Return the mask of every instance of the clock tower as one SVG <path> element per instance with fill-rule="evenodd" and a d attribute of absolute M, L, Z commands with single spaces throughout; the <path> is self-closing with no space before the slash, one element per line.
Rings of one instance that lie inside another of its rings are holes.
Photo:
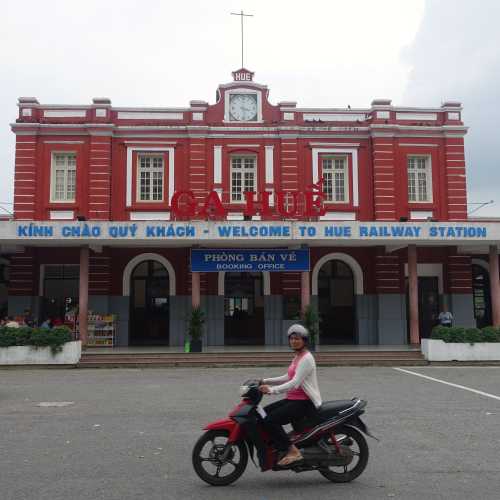
<path fill-rule="evenodd" d="M 233 82 L 222 86 L 220 90 L 222 91 L 224 98 L 224 121 L 227 123 L 262 123 L 262 113 L 263 91 L 265 95 L 268 88 L 253 82 L 254 73 L 245 68 L 240 69 L 232 72 Z"/>

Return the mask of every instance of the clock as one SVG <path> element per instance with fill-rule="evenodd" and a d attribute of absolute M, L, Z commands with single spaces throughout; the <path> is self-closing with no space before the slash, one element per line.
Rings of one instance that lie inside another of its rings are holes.
<path fill-rule="evenodd" d="M 229 117 L 231 121 L 253 121 L 257 120 L 257 94 L 230 94 L 229 111 Z"/>

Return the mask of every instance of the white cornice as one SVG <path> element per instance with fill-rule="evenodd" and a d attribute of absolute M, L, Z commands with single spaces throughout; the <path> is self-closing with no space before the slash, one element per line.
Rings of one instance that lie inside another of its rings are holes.
<path fill-rule="evenodd" d="M 281 111 L 288 111 L 300 113 L 300 112 L 311 113 L 352 113 L 354 114 L 363 113 L 365 114 L 370 112 L 372 110 L 369 108 L 309 108 L 284 107 L 283 107 L 279 107 Z"/>
<path fill-rule="evenodd" d="M 451 131 L 462 132 L 466 133 L 469 128 L 464 126 L 448 125 L 442 125 L 438 126 L 430 125 L 423 126 L 416 125 L 394 124 L 374 124 L 369 126 L 370 130 L 375 130 L 379 129 L 386 130 L 404 130 L 427 131 L 444 131 L 448 132 Z"/>
<path fill-rule="evenodd" d="M 311 107 L 304 108 L 300 107 L 288 107 L 290 106 L 280 107 L 280 111 L 291 111 L 299 113 L 301 112 L 328 113 L 336 112 L 369 113 L 376 110 L 385 109 L 390 109 L 391 111 L 400 112 L 436 113 L 448 111 L 459 111 L 463 108 L 453 107 L 427 107 L 423 108 L 417 107 L 409 107 L 385 106 L 387 105 L 379 106 L 375 105 L 369 108 L 333 108 Z"/>
<path fill-rule="evenodd" d="M 260 84 L 250 81 L 235 81 L 228 83 L 224 84 L 220 84 L 219 87 L 221 89 L 225 89 L 235 87 L 248 87 L 257 88 L 262 90 L 266 90 L 269 88 L 265 85 Z"/>
<path fill-rule="evenodd" d="M 44 135 L 44 130 L 48 134 L 62 135 L 75 134 L 74 129 L 80 129 L 86 134 L 110 133 L 117 137 L 133 137 L 134 132 L 150 132 L 152 137 L 161 137 L 161 132 L 176 132 L 182 136 L 192 136 L 220 138 L 233 138 L 288 137 L 327 139 L 334 138 L 389 137 L 423 137 L 462 136 L 467 133 L 468 128 L 463 126 L 411 126 L 394 124 L 390 125 L 379 124 L 367 126 L 284 126 L 271 127 L 259 126 L 247 126 L 241 127 L 182 125 L 117 125 L 109 123 L 85 123 L 81 124 L 65 123 L 12 123 L 11 127 L 14 133 L 21 135 L 26 131 L 31 135 Z"/>
<path fill-rule="evenodd" d="M 357 131 L 361 132 L 378 130 L 385 131 L 392 130 L 399 131 L 403 130 L 422 131 L 426 131 L 467 132 L 468 127 L 451 125 L 433 126 L 420 126 L 397 124 L 376 124 L 365 126 L 329 126 L 323 125 L 319 126 L 303 125 L 269 127 L 263 126 L 230 126 L 182 125 L 116 125 L 112 123 L 53 123 L 23 122 L 21 123 L 12 123 L 9 125 L 13 128 L 82 128 L 86 129 L 93 128 L 111 128 L 115 130 L 142 130 L 146 131 L 163 130 L 178 130 L 187 131 L 191 130 L 195 131 L 204 130 L 216 132 L 268 132 L 291 131 L 303 132 L 307 131 L 328 132 Z"/>
<path fill-rule="evenodd" d="M 84 109 L 86 110 L 93 109 L 96 107 L 105 107 L 103 106 L 92 104 L 94 105 L 73 105 L 53 104 L 49 105 L 39 104 L 35 104 L 23 102 L 21 103 L 17 103 L 17 107 L 26 107 L 50 110 L 78 109 Z"/>
<path fill-rule="evenodd" d="M 309 142 L 309 145 L 313 146 L 322 147 L 320 146 L 331 147 L 359 147 L 361 143 L 353 143 L 341 142 L 337 143 L 331 142 Z"/>
<path fill-rule="evenodd" d="M 110 111 L 125 112 L 187 112 L 193 110 L 199 111 L 201 109 L 198 107 L 195 108 L 187 107 L 131 107 L 113 107 Z"/>
<path fill-rule="evenodd" d="M 26 123 L 23 122 L 19 123 L 10 123 L 11 128 L 75 128 L 115 128 L 115 125 L 112 123 L 48 123 L 28 122 Z"/>

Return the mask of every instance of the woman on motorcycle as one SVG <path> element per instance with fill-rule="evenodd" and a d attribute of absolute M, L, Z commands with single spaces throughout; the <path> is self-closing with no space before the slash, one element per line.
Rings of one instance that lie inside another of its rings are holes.
<path fill-rule="evenodd" d="M 290 347 L 296 352 L 285 376 L 263 379 L 259 390 L 265 394 L 277 394 L 286 393 L 286 398 L 265 407 L 266 415 L 264 422 L 265 427 L 268 432 L 278 451 L 286 452 L 285 456 L 277 464 L 283 466 L 289 465 L 303 458 L 297 447 L 293 445 L 282 426 L 309 414 L 321 406 L 322 402 L 317 380 L 315 359 L 307 348 L 309 337 L 308 330 L 300 324 L 290 326 L 287 333 Z"/>

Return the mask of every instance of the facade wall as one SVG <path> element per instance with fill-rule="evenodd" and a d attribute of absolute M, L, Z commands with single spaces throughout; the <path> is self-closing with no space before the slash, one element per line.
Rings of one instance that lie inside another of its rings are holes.
<path fill-rule="evenodd" d="M 24 152 L 25 136 L 17 136 L 16 171 L 14 217 L 20 220 L 46 220 L 58 218 L 57 212 L 72 212 L 74 220 L 78 215 L 90 220 L 131 220 L 134 212 L 163 212 L 166 220 L 172 217 L 169 198 L 161 203 L 139 203 L 135 198 L 135 187 L 137 154 L 132 153 L 131 177 L 127 178 L 127 150 L 134 149 L 148 151 L 165 148 L 164 140 L 155 140 L 150 137 L 129 140 L 112 137 L 88 136 L 81 130 L 81 134 L 62 138 L 58 135 L 32 135 L 34 149 Z M 458 166 L 455 159 L 442 160 L 449 147 L 449 140 L 408 138 L 386 139 L 360 137 L 353 147 L 351 138 L 319 136 L 322 146 L 316 149 L 355 151 L 357 158 L 357 189 L 358 205 L 353 204 L 354 179 L 352 153 L 348 153 L 349 203 L 326 203 L 327 212 L 340 219 L 342 213 L 357 220 L 395 221 L 403 217 L 416 220 L 431 217 L 441 220 L 466 220 L 465 165 Z M 173 156 L 167 155 L 167 168 L 174 161 L 174 189 L 191 191 L 202 208 L 208 193 L 213 190 L 220 192 L 223 205 L 231 212 L 242 213 L 247 206 L 243 203 L 230 203 L 230 156 L 235 155 L 255 154 L 257 161 L 257 191 L 279 192 L 284 191 L 301 192 L 315 181 L 312 170 L 312 151 L 315 147 L 313 139 L 291 140 L 266 139 L 263 135 L 255 139 L 239 138 L 222 139 L 200 138 L 196 142 L 172 135 Z M 52 153 L 70 151 L 77 154 L 77 191 L 75 203 L 50 202 L 50 172 Z M 413 155 L 429 157 L 432 168 L 432 201 L 421 203 L 408 203 L 407 157 Z M 214 178 L 214 151 L 220 148 L 221 182 Z M 266 146 L 272 153 L 272 182 L 266 182 Z M 127 183 L 131 183 L 132 199 L 128 206 L 126 201 Z M 262 220 L 280 219 L 277 214 L 262 214 Z M 454 145 L 452 151 L 464 152 L 463 141 L 461 145 Z M 167 172 L 165 190 L 167 195 L 171 175 Z M 34 160 L 23 157 L 20 153 L 34 154 Z M 34 161 L 36 169 L 31 166 L 23 161 Z M 293 218 L 301 218 L 301 214 L 293 214 Z M 274 197 L 275 206 L 280 202 Z"/>
<path fill-rule="evenodd" d="M 439 108 L 396 108 L 387 100 L 374 100 L 370 108 L 352 110 L 348 109 L 300 108 L 295 103 L 285 102 L 274 105 L 269 101 L 267 87 L 251 82 L 234 82 L 219 86 L 216 104 L 193 100 L 187 108 L 114 108 L 108 99 L 94 99 L 93 104 L 77 106 L 42 105 L 34 98 L 20 98 L 19 117 L 12 127 L 16 135 L 16 174 L 14 215 L 16 219 L 45 220 L 80 216 L 90 220 L 128 220 L 153 214 L 164 219 L 172 218 L 170 196 L 174 191 L 190 190 L 201 207 L 209 191 L 217 190 L 225 207 L 236 214 L 244 212 L 244 203 L 230 203 L 230 157 L 237 154 L 252 154 L 257 158 L 257 191 L 302 193 L 308 186 L 320 180 L 322 157 L 331 154 L 342 154 L 348 158 L 348 201 L 325 203 L 330 217 L 363 220 L 395 221 L 403 217 L 413 219 L 466 220 L 464 144 L 463 137 L 466 131 L 461 121 L 461 106 L 457 103 L 445 103 Z M 161 202 L 139 202 L 136 197 L 137 155 L 146 150 L 165 155 L 165 199 Z M 50 191 L 52 154 L 57 152 L 75 152 L 77 159 L 76 200 L 70 203 L 50 202 Z M 408 202 L 407 158 L 412 155 L 428 157 L 431 165 L 432 198 L 425 202 Z M 230 93 L 254 93 L 259 96 L 259 120 L 254 122 L 230 121 L 226 115 Z M 280 219 L 275 213 L 260 215 L 264 219 Z M 270 197 L 275 207 L 281 202 L 277 194 Z M 290 216 L 299 219 L 304 216 L 299 213 Z"/>
<path fill-rule="evenodd" d="M 327 256 L 335 255 L 335 260 L 354 261 L 360 268 L 362 279 L 362 290 L 355 289 L 354 307 L 356 313 L 354 339 L 359 344 L 396 344 L 407 343 L 407 313 L 405 280 L 406 250 L 402 249 L 388 254 L 381 248 L 320 247 L 311 249 L 311 270 L 316 269 L 318 263 Z M 89 309 L 102 314 L 113 313 L 118 315 L 117 345 L 128 345 L 129 338 L 130 300 L 124 289 L 124 276 L 127 266 L 133 259 L 146 253 L 158 255 L 168 260 L 174 270 L 175 280 L 175 294 L 170 296 L 170 345 L 183 345 L 186 320 L 191 304 L 191 274 L 189 270 L 189 248 L 181 248 L 131 248 L 106 248 L 101 252 L 90 251 L 89 288 Z M 455 249 L 446 247 L 434 248 L 421 248 L 417 249 L 419 266 L 431 266 L 441 278 L 440 289 L 440 303 L 447 303 L 454 315 L 457 323 L 466 326 L 474 326 L 470 264 L 470 256 L 456 255 Z M 39 285 L 46 265 L 68 264 L 79 265 L 78 248 L 36 248 L 31 251 L 32 255 L 20 255 L 12 259 L 12 272 L 29 272 L 30 285 L 12 292 L 9 297 L 9 314 L 21 314 L 28 307 L 37 316 L 42 310 L 43 289 Z M 284 297 L 288 295 L 300 296 L 300 273 L 270 273 L 270 294 L 264 297 L 264 323 L 266 344 L 281 345 L 285 342 L 283 334 L 291 320 L 285 319 L 283 311 Z M 211 345 L 224 345 L 224 296 L 219 295 L 219 273 L 202 273 L 202 306 L 206 313 L 206 341 Z M 317 303 L 318 296 L 314 294 L 314 272 L 311 272 L 312 303 Z M 391 271 L 390 287 L 385 280 Z"/>

